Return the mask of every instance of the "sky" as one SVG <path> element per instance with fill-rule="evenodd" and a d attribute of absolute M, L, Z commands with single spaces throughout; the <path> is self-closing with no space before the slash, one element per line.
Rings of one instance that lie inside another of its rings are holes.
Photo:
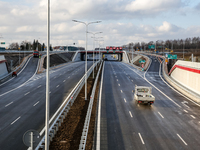
<path fill-rule="evenodd" d="M 155 41 L 160 40 L 167 40 L 191 38 L 200 36 L 200 0 L 72 0 L 50 0 L 51 6 L 51 19 L 50 32 L 51 36 L 50 41 L 53 47 L 59 45 L 65 46 L 75 44 L 76 46 L 85 47 L 86 35 L 86 26 L 82 23 L 73 22 L 72 20 L 78 20 L 86 23 L 98 21 L 102 21 L 99 23 L 88 24 L 88 31 L 93 33 L 104 32 L 94 36 L 99 37 L 99 42 L 101 47 L 112 46 L 121 46 L 130 43 Z M 0 0 L 0 42 L 6 42 L 6 48 L 11 43 L 16 42 L 20 43 L 25 40 L 31 42 L 35 39 L 42 43 L 47 43 L 47 0 Z M 88 32 L 88 49 L 93 49 L 93 35 Z M 96 46 L 99 45 L 98 42 L 95 42 Z"/>

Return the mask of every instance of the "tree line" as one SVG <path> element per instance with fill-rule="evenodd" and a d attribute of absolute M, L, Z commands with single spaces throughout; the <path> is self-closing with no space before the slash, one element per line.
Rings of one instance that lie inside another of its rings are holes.
<path fill-rule="evenodd" d="M 39 41 L 34 39 L 33 43 L 30 42 L 25 40 L 26 41 L 22 41 L 20 44 L 16 42 L 14 42 L 10 44 L 9 43 L 9 48 L 7 49 L 14 50 L 18 50 L 27 51 L 31 50 L 30 51 L 34 50 L 43 51 L 45 50 L 46 46 L 44 43 L 40 43 Z M 52 46 L 50 46 L 50 50 L 52 51 Z"/>
<path fill-rule="evenodd" d="M 128 48 L 130 51 L 132 47 L 136 50 L 150 50 L 153 48 L 148 46 L 150 45 L 155 45 L 156 47 L 156 49 L 168 49 L 176 51 L 177 50 L 183 49 L 183 48 L 188 50 L 192 49 L 193 50 L 195 49 L 200 52 L 200 37 L 192 37 L 194 38 L 178 39 L 170 40 L 162 41 L 164 40 L 151 41 L 147 43 L 143 42 L 130 43 L 128 44 Z"/>

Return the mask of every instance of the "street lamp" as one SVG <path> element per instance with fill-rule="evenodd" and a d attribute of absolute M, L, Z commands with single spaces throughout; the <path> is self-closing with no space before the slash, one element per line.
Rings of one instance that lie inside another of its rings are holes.
<path fill-rule="evenodd" d="M 183 39 L 183 61 L 184 59 L 184 47 L 185 41 Z"/>
<path fill-rule="evenodd" d="M 100 41 L 105 41 L 103 40 L 97 40 L 104 37 L 97 37 L 95 41 L 98 41 L 99 43 L 99 62 L 100 60 Z"/>
<path fill-rule="evenodd" d="M 101 21 L 90 22 L 88 23 L 76 20 L 72 20 L 72 21 L 85 24 L 86 28 L 86 47 L 85 52 L 86 50 L 85 63 L 85 100 L 87 100 L 87 37 L 88 29 L 88 25 L 95 23 L 100 23 Z"/>
<path fill-rule="evenodd" d="M 103 33 L 101 32 L 95 32 L 97 33 L 90 32 L 86 32 L 89 33 L 93 34 L 93 37 L 91 38 L 94 38 L 93 41 L 93 80 L 94 78 L 94 56 L 95 44 L 95 34 Z"/>

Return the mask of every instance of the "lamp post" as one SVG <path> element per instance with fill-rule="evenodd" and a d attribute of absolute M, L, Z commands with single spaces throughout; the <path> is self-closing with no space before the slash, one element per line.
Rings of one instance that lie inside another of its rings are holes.
<path fill-rule="evenodd" d="M 90 22 L 88 23 L 76 20 L 72 20 L 72 21 L 85 24 L 86 28 L 86 47 L 85 52 L 86 50 L 85 63 L 85 100 L 87 100 L 87 37 L 88 29 L 88 25 L 95 23 L 100 23 L 101 21 Z"/>
<path fill-rule="evenodd" d="M 47 6 L 47 56 L 46 69 L 47 67 L 46 72 L 46 107 L 45 122 L 45 150 L 49 150 L 49 102 L 50 98 L 49 93 L 49 83 L 50 85 L 49 76 L 49 69 L 50 59 L 49 55 L 50 43 L 50 0 L 47 0 L 48 5 Z"/>
<path fill-rule="evenodd" d="M 95 43 L 95 34 L 99 34 L 103 32 L 97 32 L 95 33 L 91 32 L 87 32 L 93 34 L 93 38 L 92 36 L 93 40 L 93 80 L 94 78 L 94 57 Z"/>
<path fill-rule="evenodd" d="M 99 62 L 100 60 L 100 41 L 105 41 L 103 40 L 97 40 L 104 37 L 97 37 L 95 41 L 98 41 L 99 43 Z"/>

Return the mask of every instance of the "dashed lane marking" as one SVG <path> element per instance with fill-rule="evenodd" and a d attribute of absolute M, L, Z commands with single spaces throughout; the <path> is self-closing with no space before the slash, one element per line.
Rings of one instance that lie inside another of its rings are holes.
<path fill-rule="evenodd" d="M 129 110 L 129 113 L 132 119 L 132 117 L 133 117 L 131 112 Z"/>
<path fill-rule="evenodd" d="M 26 92 L 28 93 L 24 94 L 25 97 L 27 95 L 31 92 Z"/>
<path fill-rule="evenodd" d="M 186 146 L 187 144 L 179 134 L 177 134 L 177 135 L 182 141 Z"/>
<path fill-rule="evenodd" d="M 164 119 L 163 115 L 159 112 L 157 113 Z"/>
<path fill-rule="evenodd" d="M 139 136 L 141 140 L 142 144 L 145 144 L 143 139 L 140 133 L 138 133 Z"/>
<path fill-rule="evenodd" d="M 197 118 L 192 115 L 189 115 L 194 119 L 195 119 Z"/>
<path fill-rule="evenodd" d="M 126 99 L 124 98 L 125 103 L 126 103 Z"/>
<path fill-rule="evenodd" d="M 39 101 L 33 105 L 35 107 L 39 102 Z"/>
<path fill-rule="evenodd" d="M 21 116 L 19 117 L 10 124 L 12 125 L 21 118 Z"/>
<path fill-rule="evenodd" d="M 5 105 L 5 107 L 7 107 L 13 103 L 13 102 L 8 103 L 10 104 Z"/>

